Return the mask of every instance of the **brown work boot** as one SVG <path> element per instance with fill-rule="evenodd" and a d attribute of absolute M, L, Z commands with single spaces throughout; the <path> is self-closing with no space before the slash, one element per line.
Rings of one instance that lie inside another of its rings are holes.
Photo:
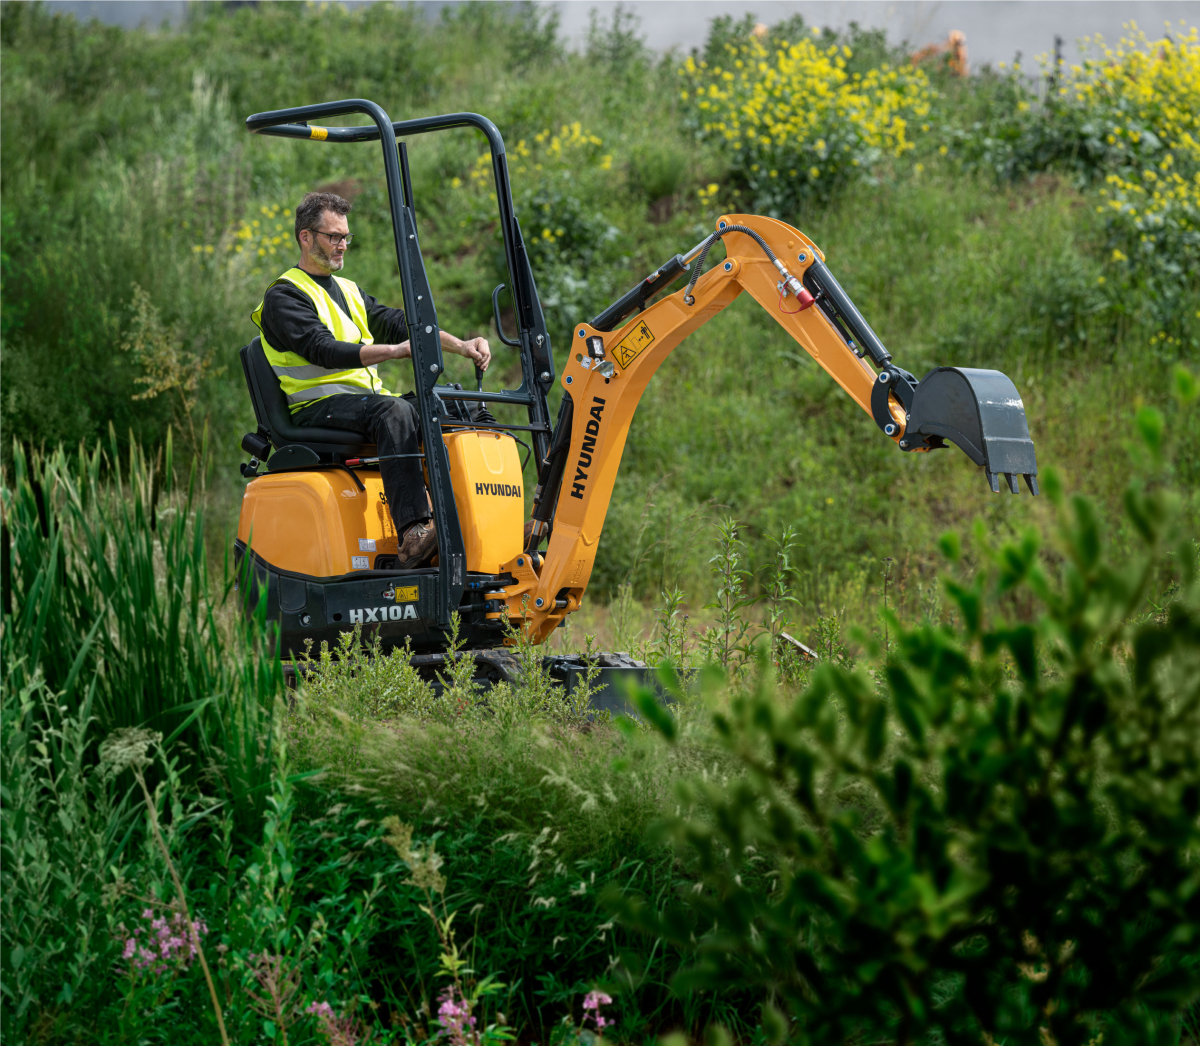
<path fill-rule="evenodd" d="M 434 521 L 430 519 L 423 521 L 418 521 L 407 528 L 399 545 L 399 563 L 402 568 L 412 569 L 428 565 L 429 561 L 438 550 L 437 536 Z"/>

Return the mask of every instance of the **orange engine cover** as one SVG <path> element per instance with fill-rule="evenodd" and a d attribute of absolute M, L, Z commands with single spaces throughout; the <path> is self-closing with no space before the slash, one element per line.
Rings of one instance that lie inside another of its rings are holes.
<path fill-rule="evenodd" d="M 331 577 L 365 569 L 374 569 L 377 554 L 397 554 L 397 535 L 384 497 L 379 472 L 356 472 L 366 489 L 362 492 L 346 473 L 335 469 L 310 472 L 268 473 L 249 482 L 242 501 L 238 535 L 257 555 L 277 568 L 313 577 Z"/>
<path fill-rule="evenodd" d="M 378 471 L 356 470 L 366 490 L 362 492 L 345 472 L 331 469 L 311 472 L 266 473 L 247 484 L 240 513 L 238 537 L 261 558 L 278 569 L 314 577 L 332 577 L 375 568 L 377 555 L 395 556 L 398 551 L 397 537 Z M 453 491 L 465 543 L 467 571 L 496 574 L 503 563 L 521 553 L 524 506 L 522 475 L 515 441 L 505 433 L 465 430 L 445 434 Z"/>
<path fill-rule="evenodd" d="M 500 432 L 461 430 L 446 434 L 445 441 L 449 455 L 451 480 L 464 540 L 468 570 L 496 574 L 502 565 L 523 551 L 524 504 L 522 474 L 516 442 L 511 436 Z"/>

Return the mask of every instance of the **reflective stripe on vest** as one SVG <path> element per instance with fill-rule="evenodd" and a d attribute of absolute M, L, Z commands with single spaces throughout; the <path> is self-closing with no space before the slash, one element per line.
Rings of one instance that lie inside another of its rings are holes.
<path fill-rule="evenodd" d="M 260 330 L 260 338 L 266 357 L 278 379 L 293 413 L 310 403 L 337 394 L 358 394 L 365 392 L 391 396 L 383 387 L 375 366 L 336 370 L 313 364 L 297 353 L 277 350 L 268 343 L 261 324 L 263 305 L 261 301 L 251 317 Z M 352 281 L 334 276 L 346 299 L 349 315 L 339 307 L 330 294 L 301 269 L 291 268 L 270 285 L 286 280 L 304 291 L 313 302 L 320 320 L 336 340 L 356 344 L 372 344 L 365 307 L 360 291 Z"/>

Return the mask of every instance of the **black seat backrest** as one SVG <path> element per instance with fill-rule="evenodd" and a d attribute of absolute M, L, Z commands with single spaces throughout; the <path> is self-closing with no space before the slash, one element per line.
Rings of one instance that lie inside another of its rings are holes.
<path fill-rule="evenodd" d="M 362 437 L 362 442 L 356 441 L 354 433 L 336 429 L 293 424 L 285 395 L 262 349 L 260 337 L 239 350 L 248 389 L 260 432 L 269 440 L 276 450 L 295 445 L 310 448 L 322 462 L 331 462 L 350 457 L 374 455 L 376 448 Z"/>

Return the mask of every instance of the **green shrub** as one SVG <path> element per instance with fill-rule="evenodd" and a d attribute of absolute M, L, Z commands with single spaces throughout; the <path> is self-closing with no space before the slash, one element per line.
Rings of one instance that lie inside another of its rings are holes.
<path fill-rule="evenodd" d="M 265 608 L 251 624 L 230 624 L 223 606 L 233 579 L 214 597 L 217 582 L 209 573 L 200 500 L 203 459 L 193 459 L 186 485 L 178 480 L 169 431 L 164 452 L 150 460 L 135 441 L 124 461 L 112 433 L 109 450 L 26 454 L 18 444 L 13 451 L 13 468 L 0 487 L 4 513 L 3 630 L 0 635 L 5 687 L 19 692 L 41 682 L 72 718 L 86 707 L 101 729 L 149 726 L 204 757 L 215 788 L 233 805 L 244 826 L 256 829 L 270 766 L 269 728 L 275 697 L 283 689 L 280 662 L 263 652 Z"/>
<path fill-rule="evenodd" d="M 1200 901 L 1194 865 L 1200 852 L 1200 595 L 1195 544 L 1178 529 L 1178 498 L 1153 480 L 1162 468 L 1162 417 L 1147 409 L 1137 419 L 1143 442 L 1134 464 L 1144 477 L 1126 491 L 1126 522 L 1140 538 L 1138 554 L 1120 559 L 1105 557 L 1100 522 L 1089 500 L 1065 498 L 1053 473 L 1045 481 L 1060 522 L 1057 556 L 1041 556 L 1034 534 L 995 546 L 976 533 L 987 566 L 971 579 L 945 582 L 962 625 L 895 628 L 894 651 L 876 679 L 826 664 L 794 701 L 778 696 L 766 674 L 713 719 L 714 731 L 740 770 L 729 785 L 695 780 L 680 791 L 683 813 L 669 822 L 671 836 L 704 885 L 667 905 L 614 901 L 628 923 L 680 945 L 696 941 L 695 962 L 674 981 L 677 991 L 714 987 L 735 978 L 758 985 L 767 1001 L 764 1021 L 779 1039 L 812 1043 L 882 1035 L 900 1041 L 1089 1043 L 1175 1043 L 1177 1014 L 1200 994 Z M 1153 615 L 1143 613 L 1165 570 L 1178 572 L 1175 595 Z M 646 694 L 641 705 L 669 739 L 675 728 Z M 1028 624 L 1014 617 L 1023 601 L 1035 601 L 1042 613 Z M 956 539 L 943 544 L 956 558 Z"/>

